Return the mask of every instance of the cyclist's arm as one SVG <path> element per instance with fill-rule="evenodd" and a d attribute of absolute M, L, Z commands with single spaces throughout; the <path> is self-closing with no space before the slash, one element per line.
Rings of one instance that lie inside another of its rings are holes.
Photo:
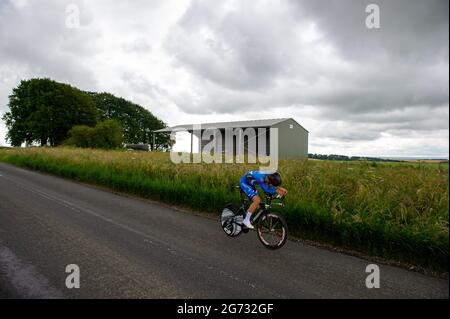
<path fill-rule="evenodd" d="M 277 188 L 272 185 L 269 185 L 269 186 L 264 182 L 260 184 L 261 187 L 264 192 L 264 193 L 268 193 L 272 195 L 275 195 L 273 194 L 277 193 Z"/>

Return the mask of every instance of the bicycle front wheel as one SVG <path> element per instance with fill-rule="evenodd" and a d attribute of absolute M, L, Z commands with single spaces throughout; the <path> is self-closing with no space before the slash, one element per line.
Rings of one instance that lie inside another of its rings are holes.
<path fill-rule="evenodd" d="M 257 230 L 258 236 L 261 242 L 266 248 L 271 249 L 278 249 L 282 247 L 285 243 L 287 239 L 288 235 L 287 223 L 285 221 L 283 217 L 277 214 L 271 212 L 262 216 L 257 225 Z"/>

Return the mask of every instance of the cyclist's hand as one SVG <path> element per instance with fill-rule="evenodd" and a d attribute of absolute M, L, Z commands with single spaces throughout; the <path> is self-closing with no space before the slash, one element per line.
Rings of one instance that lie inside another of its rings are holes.
<path fill-rule="evenodd" d="M 280 187 L 277 188 L 277 192 L 279 196 L 279 197 L 283 197 L 287 195 L 286 194 L 289 192 L 285 189 L 286 188 Z"/>

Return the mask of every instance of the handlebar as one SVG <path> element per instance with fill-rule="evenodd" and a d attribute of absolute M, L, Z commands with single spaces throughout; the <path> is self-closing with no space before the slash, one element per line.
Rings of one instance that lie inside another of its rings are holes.
<path fill-rule="evenodd" d="M 285 196 L 281 196 L 277 193 L 275 194 L 265 193 L 266 199 L 266 205 L 273 205 L 284 206 L 284 202 Z M 274 199 L 280 200 L 280 202 L 272 203 L 273 198 Z"/>
<path fill-rule="evenodd" d="M 277 199 L 284 200 L 285 196 L 280 196 L 280 194 L 276 193 L 275 194 L 265 193 L 265 196 L 270 198 L 273 199 Z"/>
<path fill-rule="evenodd" d="M 264 204 L 262 201 L 261 205 L 266 206 L 267 206 L 275 205 L 284 207 L 284 202 L 285 196 L 281 196 L 277 193 L 273 194 L 269 193 L 265 193 L 265 196 L 266 200 Z M 236 189 L 239 189 L 241 198 L 241 201 L 243 201 L 247 198 L 245 194 L 239 185 L 235 186 Z M 279 200 L 279 202 L 272 203 L 273 198 L 274 199 Z"/>

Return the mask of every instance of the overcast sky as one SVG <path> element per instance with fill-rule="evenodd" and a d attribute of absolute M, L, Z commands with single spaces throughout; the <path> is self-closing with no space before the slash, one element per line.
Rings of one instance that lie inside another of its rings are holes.
<path fill-rule="evenodd" d="M 448 157 L 449 151 L 449 0 L 391 0 L 387 1 L 343 0 L 241 1 L 127 0 L 0 0 L 0 114 L 7 110 L 8 96 L 21 79 L 47 77 L 91 91 L 107 91 L 142 105 L 169 125 L 236 120 L 292 117 L 310 131 L 309 151 L 315 153 L 378 156 Z M 371 3 L 378 4 L 380 9 L 380 28 L 366 28 L 366 6 Z M 4 145 L 6 131 L 3 121 L 0 125 L 0 144 Z M 76 27 L 73 8 L 79 8 L 80 27 Z"/>

